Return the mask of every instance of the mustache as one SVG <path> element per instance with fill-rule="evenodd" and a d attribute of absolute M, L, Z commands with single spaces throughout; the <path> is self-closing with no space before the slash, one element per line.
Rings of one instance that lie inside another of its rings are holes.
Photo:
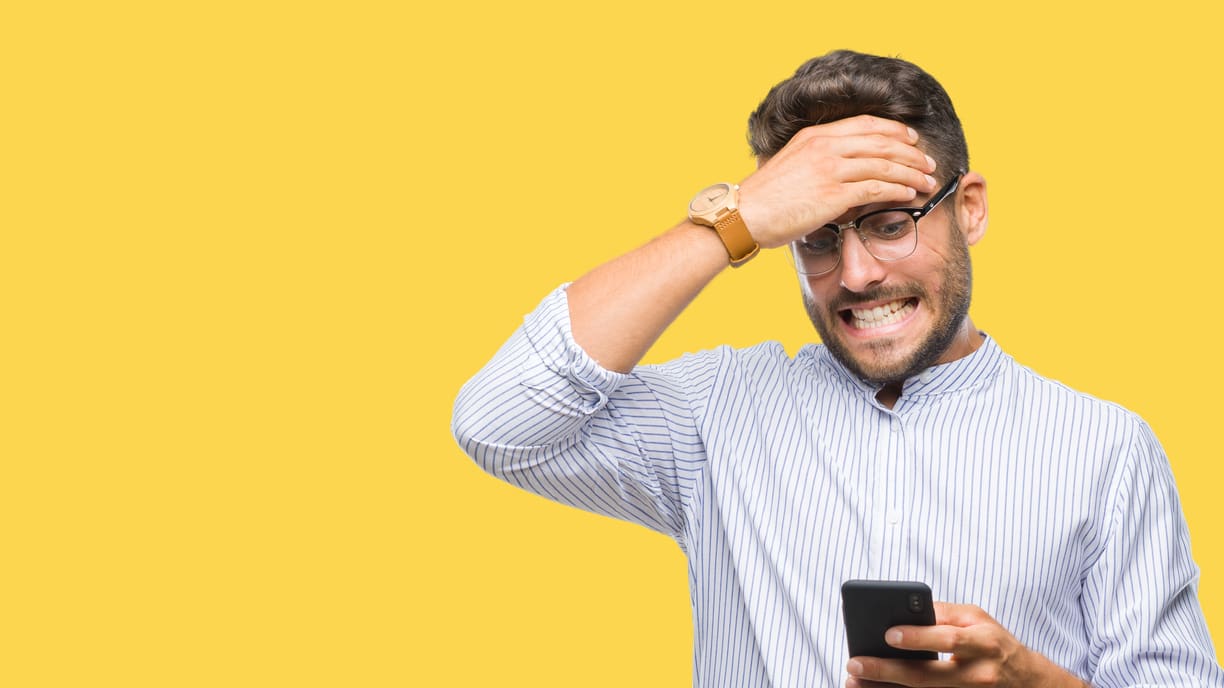
<path fill-rule="evenodd" d="M 888 287 L 879 287 L 860 292 L 852 291 L 844 287 L 840 287 L 836 295 L 830 300 L 828 308 L 831 312 L 835 313 L 869 303 L 915 297 L 926 299 L 926 290 L 916 284 L 910 285 L 899 285 Z"/>

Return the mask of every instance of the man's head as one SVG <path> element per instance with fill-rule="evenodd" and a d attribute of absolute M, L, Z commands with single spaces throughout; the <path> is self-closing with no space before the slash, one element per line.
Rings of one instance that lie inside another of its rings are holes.
<path fill-rule="evenodd" d="M 932 365 L 964 356 L 976 349 L 977 333 L 967 318 L 972 284 L 968 247 L 984 233 L 986 217 L 985 184 L 980 175 L 971 172 L 962 176 L 959 190 L 918 222 L 918 245 L 911 256 L 886 262 L 874 257 L 854 230 L 842 230 L 841 262 L 825 275 L 799 275 L 808 315 L 831 353 L 861 378 L 879 384 L 898 383 Z M 913 64 L 900 60 L 839 51 L 806 62 L 791 78 L 775 86 L 749 119 L 749 138 L 754 151 L 762 162 L 776 155 L 801 128 L 867 114 L 903 122 L 919 132 L 919 147 L 937 161 L 936 174 L 942 184 L 968 168 L 968 154 L 961 124 L 945 91 L 931 76 Z M 865 213 L 898 204 L 854 208 L 833 222 L 844 225 Z M 927 199 L 921 195 L 910 205 L 922 206 Z"/>

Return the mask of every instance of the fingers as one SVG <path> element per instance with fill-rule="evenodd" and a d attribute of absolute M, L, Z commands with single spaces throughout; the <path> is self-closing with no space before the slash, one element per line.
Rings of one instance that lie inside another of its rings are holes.
<path fill-rule="evenodd" d="M 889 645 L 903 649 L 932 651 L 952 654 L 961 660 L 1002 656 L 1006 637 L 1002 628 L 980 609 L 973 607 L 957 611 L 955 616 L 942 618 L 943 623 L 931 626 L 897 626 L 889 629 L 884 639 Z M 946 623 L 955 620 L 958 624 Z M 937 612 L 937 621 L 941 620 Z"/>
<path fill-rule="evenodd" d="M 936 161 L 913 144 L 878 134 L 867 135 L 830 137 L 821 136 L 817 138 L 827 138 L 834 143 L 834 150 L 843 157 L 858 158 L 875 158 L 889 160 L 926 173 L 932 173 L 936 167 Z"/>
<path fill-rule="evenodd" d="M 844 208 L 878 202 L 911 200 L 918 193 L 933 193 L 938 186 L 935 178 L 928 173 L 934 171 L 934 161 L 915 147 L 878 137 L 854 138 L 816 137 L 799 144 L 786 158 L 780 154 L 773 162 L 773 169 L 792 169 L 789 175 L 807 179 L 804 189 L 808 190 L 824 188 L 832 190 L 841 185 L 850 185 L 829 199 Z"/>
<path fill-rule="evenodd" d="M 860 115 L 808 128 L 819 130 L 833 136 L 867 135 L 874 134 L 889 137 L 908 144 L 915 144 L 919 139 L 918 133 L 910 127 L 898 121 L 867 115 Z"/>
<path fill-rule="evenodd" d="M 856 157 L 876 157 L 889 158 L 927 172 L 934 171 L 935 161 L 927 156 L 917 147 L 919 137 L 916 131 L 901 122 L 864 115 L 820 125 L 810 126 L 800 131 L 791 141 L 801 144 L 810 139 L 828 139 L 836 141 L 841 145 L 838 150 L 839 154 Z"/>
<path fill-rule="evenodd" d="M 884 683 L 862 679 L 858 679 L 851 677 L 847 679 L 845 684 L 846 688 L 894 688 L 899 684 Z"/>
<path fill-rule="evenodd" d="M 847 196 L 843 206 L 848 208 L 876 203 L 908 202 L 917 197 L 916 189 L 904 184 L 890 183 L 874 179 L 844 184 Z"/>
<path fill-rule="evenodd" d="M 898 685 L 915 687 L 978 686 L 1000 685 L 1003 678 L 1003 671 L 997 663 L 972 662 L 965 664 L 951 661 L 937 660 L 922 661 L 890 660 L 863 657 L 851 659 L 850 666 L 858 661 L 857 671 L 850 669 L 850 678 L 863 688 Z"/>
<path fill-rule="evenodd" d="M 857 657 L 850 660 L 847 666 L 850 679 L 863 688 L 873 688 L 877 686 L 944 686 L 961 685 L 958 681 L 959 668 L 954 662 L 938 660 L 902 660 L 865 657 Z"/>
<path fill-rule="evenodd" d="M 925 174 L 935 172 L 937 162 L 913 143 L 884 135 L 872 133 L 852 134 L 839 134 L 827 128 L 834 125 L 817 125 L 798 133 L 774 159 L 785 159 L 797 156 L 806 156 L 817 160 L 827 158 L 862 159 L 888 161 L 911 168 Z"/>
<path fill-rule="evenodd" d="M 891 629 L 885 634 L 885 641 L 890 645 L 901 649 L 922 650 L 956 654 L 958 656 L 977 656 L 982 654 L 979 648 L 979 642 L 974 633 L 974 628 L 944 625 L 934 626 L 898 626 Z"/>
<path fill-rule="evenodd" d="M 878 134 L 844 136 L 831 134 L 827 131 L 813 131 L 803 138 L 796 137 L 778 157 L 778 164 L 797 165 L 808 168 L 812 173 L 834 183 L 874 180 L 911 187 L 917 193 L 933 193 L 938 185 L 932 174 L 937 166 L 935 160 L 914 145 Z"/>
<path fill-rule="evenodd" d="M 929 650 L 935 652 L 963 652 L 971 642 L 967 637 L 968 629 L 957 626 L 894 626 L 884 636 L 885 643 L 904 650 Z"/>
<path fill-rule="evenodd" d="M 935 191 L 937 184 L 935 178 L 919 169 L 895 161 L 878 158 L 848 158 L 838 161 L 836 174 L 840 182 L 879 181 L 888 184 L 902 185 L 914 190 L 929 193 Z"/>

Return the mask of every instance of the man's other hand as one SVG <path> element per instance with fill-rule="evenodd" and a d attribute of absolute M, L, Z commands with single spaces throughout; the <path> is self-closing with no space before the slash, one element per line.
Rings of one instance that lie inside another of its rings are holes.
<path fill-rule="evenodd" d="M 854 657 L 848 662 L 846 688 L 873 688 L 892 685 L 934 687 L 1032 686 L 1083 688 L 1086 684 L 1020 642 L 982 609 L 975 606 L 935 602 L 936 626 L 897 626 L 887 631 L 885 639 L 888 644 L 901 649 L 933 651 L 952 655 L 949 660 L 893 660 L 870 657 Z"/>

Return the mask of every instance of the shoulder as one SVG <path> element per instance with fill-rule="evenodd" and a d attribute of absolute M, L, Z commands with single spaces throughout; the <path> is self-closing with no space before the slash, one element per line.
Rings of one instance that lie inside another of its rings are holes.
<path fill-rule="evenodd" d="M 1010 388 L 1010 395 L 1021 408 L 1043 416 L 1054 416 L 1067 431 L 1089 433 L 1103 430 L 1118 444 L 1129 444 L 1152 437 L 1152 432 L 1146 421 L 1136 413 L 1119 404 L 1073 388 L 1063 382 L 1049 378 L 1007 356 L 1004 374 Z"/>

